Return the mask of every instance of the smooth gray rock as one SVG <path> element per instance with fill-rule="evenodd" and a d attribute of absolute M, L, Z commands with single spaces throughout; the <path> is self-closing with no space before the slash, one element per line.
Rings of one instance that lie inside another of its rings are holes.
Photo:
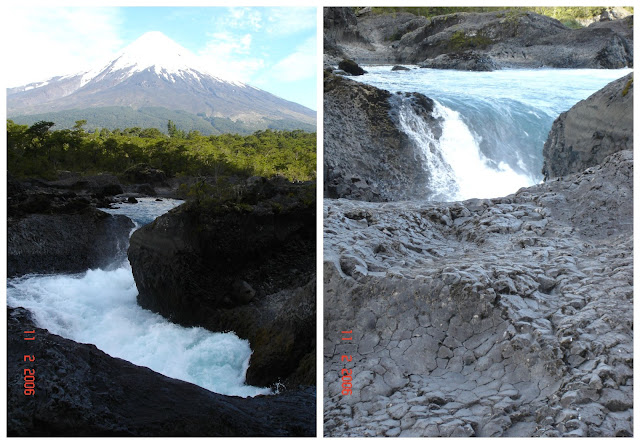
<path fill-rule="evenodd" d="M 554 122 L 548 138 L 543 148 L 544 164 L 542 172 L 546 180 L 572 173 L 581 172 L 590 167 L 600 164 L 607 156 L 621 150 L 633 150 L 633 72 L 619 79 L 612 82 L 586 99 L 577 103 L 569 110 L 561 114 Z"/>

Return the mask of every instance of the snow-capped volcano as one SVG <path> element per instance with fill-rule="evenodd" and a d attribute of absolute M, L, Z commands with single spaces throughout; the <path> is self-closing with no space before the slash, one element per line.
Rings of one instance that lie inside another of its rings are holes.
<path fill-rule="evenodd" d="M 21 87 L 7 89 L 7 116 L 38 114 L 89 108 L 128 107 L 137 110 L 143 108 L 164 108 L 168 110 L 188 112 L 206 118 L 228 118 L 234 121 L 251 122 L 254 126 L 262 122 L 268 123 L 281 120 L 301 122 L 306 125 L 315 124 L 315 112 L 298 104 L 277 97 L 267 92 L 233 80 L 223 79 L 207 73 L 207 69 L 195 55 L 160 32 L 154 31 L 145 34 L 119 52 L 107 63 L 78 74 L 55 77 L 45 82 L 34 83 Z"/>
<path fill-rule="evenodd" d="M 126 76 L 130 76 L 136 73 L 151 69 L 157 74 L 171 80 L 175 80 L 175 76 L 181 77 L 188 75 L 197 77 L 209 71 L 195 55 L 160 32 L 154 31 L 146 33 L 122 50 L 106 65 L 82 74 L 82 83 L 86 84 L 101 74 L 120 71 Z M 241 82 L 223 79 L 209 74 L 213 78 L 240 86 L 247 86 Z"/>

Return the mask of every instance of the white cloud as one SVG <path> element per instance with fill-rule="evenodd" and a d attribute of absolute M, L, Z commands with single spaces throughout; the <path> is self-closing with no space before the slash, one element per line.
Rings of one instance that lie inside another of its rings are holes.
<path fill-rule="evenodd" d="M 12 6 L 5 9 L 5 36 L 12 38 L 5 46 L 5 57 L 12 62 L 5 64 L 5 81 L 8 86 L 19 86 L 35 81 L 45 80 L 51 77 L 79 72 L 105 60 L 121 47 L 123 42 L 119 37 L 118 28 L 120 22 L 119 11 L 113 8 L 95 8 L 81 7 L 69 8 L 27 7 Z"/>
<path fill-rule="evenodd" d="M 252 38 L 251 34 L 238 35 L 230 32 L 217 32 L 209 35 L 210 39 L 205 48 L 198 53 L 202 64 L 206 67 L 209 72 L 222 78 L 244 82 L 249 82 L 255 73 L 264 68 L 265 63 L 263 59 L 249 57 L 252 42 Z"/>
<path fill-rule="evenodd" d="M 275 64 L 270 71 L 271 77 L 280 81 L 288 82 L 311 78 L 314 78 L 316 74 L 316 65 L 317 61 L 316 52 L 316 38 L 314 36 L 309 38 L 296 48 L 295 52 L 289 55 Z"/>
<path fill-rule="evenodd" d="M 291 35 L 308 30 L 315 29 L 316 25 L 316 8 L 279 7 L 281 8 L 270 8 L 268 11 L 266 31 L 275 35 Z"/>
<path fill-rule="evenodd" d="M 243 7 L 232 7 L 225 10 L 229 13 L 217 18 L 215 22 L 217 26 L 223 29 L 247 30 L 256 31 L 261 30 L 263 25 L 262 23 L 263 19 L 260 9 Z"/>

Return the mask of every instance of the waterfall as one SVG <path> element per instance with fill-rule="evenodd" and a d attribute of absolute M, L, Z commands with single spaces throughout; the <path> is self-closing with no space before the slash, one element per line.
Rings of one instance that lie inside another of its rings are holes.
<path fill-rule="evenodd" d="M 560 114 L 614 80 L 629 73 L 631 69 L 609 70 L 583 69 L 508 69 L 491 72 L 475 72 L 428 69 L 411 69 L 407 71 L 392 71 L 391 66 L 367 66 L 367 75 L 352 77 L 356 81 L 369 84 L 393 93 L 420 93 L 435 101 L 433 116 L 441 121 L 441 127 L 435 132 L 411 107 L 411 99 L 403 94 L 394 94 L 395 97 L 405 96 L 395 103 L 400 128 L 415 145 L 417 161 L 421 163 L 430 179 L 424 193 L 425 200 L 446 201 L 507 196 L 521 188 L 542 182 L 542 149 L 554 121 Z"/>
<path fill-rule="evenodd" d="M 413 110 L 409 99 L 405 98 L 400 105 L 399 116 L 400 127 L 415 145 L 429 176 L 429 189 L 424 191 L 427 199 L 437 201 L 451 201 L 475 198 L 486 198 L 497 197 L 507 194 L 508 190 L 514 190 L 535 184 L 535 182 L 530 176 L 514 171 L 506 161 L 488 158 L 480 149 L 481 137 L 473 132 L 462 119 L 460 113 L 451 109 L 436 101 L 433 116 L 441 122 L 442 133 L 439 138 L 435 136 L 429 124 Z"/>

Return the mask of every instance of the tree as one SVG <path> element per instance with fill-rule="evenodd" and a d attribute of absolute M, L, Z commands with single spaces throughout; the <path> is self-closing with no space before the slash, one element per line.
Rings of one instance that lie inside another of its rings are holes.
<path fill-rule="evenodd" d="M 32 137 L 34 139 L 39 139 L 41 140 L 45 138 L 49 131 L 55 124 L 54 122 L 44 121 L 38 121 L 31 126 L 28 130 L 28 132 Z"/>
<path fill-rule="evenodd" d="M 169 137 L 174 138 L 185 138 L 185 134 L 183 130 L 178 130 L 176 126 L 173 121 L 169 120 L 167 126 Z"/>
<path fill-rule="evenodd" d="M 144 138 L 162 138 L 166 137 L 161 131 L 156 128 L 145 128 L 140 132 L 139 137 Z"/>
<path fill-rule="evenodd" d="M 75 121 L 75 125 L 74 125 L 73 129 L 77 131 L 81 132 L 85 131 L 83 127 L 87 124 L 87 120 L 82 119 L 84 120 L 79 120 Z"/>

